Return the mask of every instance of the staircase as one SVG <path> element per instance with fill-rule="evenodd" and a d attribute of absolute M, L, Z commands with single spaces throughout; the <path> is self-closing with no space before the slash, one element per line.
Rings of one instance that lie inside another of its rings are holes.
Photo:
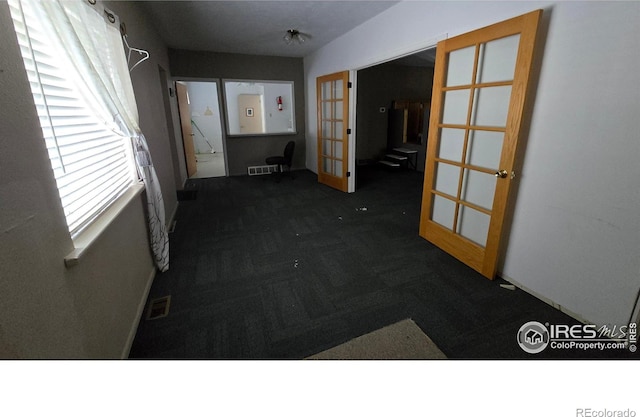
<path fill-rule="evenodd" d="M 402 168 L 409 169 L 409 168 L 416 169 L 417 150 L 415 150 L 404 148 L 393 148 L 389 153 L 385 154 L 384 159 L 380 160 L 379 163 L 387 167 L 394 169 L 398 169 Z"/>

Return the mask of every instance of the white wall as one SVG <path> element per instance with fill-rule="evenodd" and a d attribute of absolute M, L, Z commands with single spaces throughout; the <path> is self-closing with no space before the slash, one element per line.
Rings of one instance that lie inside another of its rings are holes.
<path fill-rule="evenodd" d="M 237 82 L 239 83 L 228 83 L 224 84 L 225 92 L 225 97 L 227 112 L 229 130 L 229 134 L 240 134 L 240 112 L 238 102 L 238 96 L 242 94 L 259 95 L 264 102 L 264 86 L 251 83 Z M 263 102 L 262 117 L 263 117 L 262 122 L 264 127 L 264 104 Z"/>
<path fill-rule="evenodd" d="M 216 82 L 185 82 L 189 93 L 191 117 L 206 138 L 207 142 L 196 128 L 193 128 L 194 138 L 196 153 L 207 153 L 211 152 L 210 144 L 217 153 L 223 153 L 222 132 L 222 122 L 219 104 L 217 86 Z"/>
<path fill-rule="evenodd" d="M 623 323 L 628 320 L 640 283 L 640 145 L 637 119 L 640 114 L 640 53 L 640 4 L 633 2 L 599 2 L 557 6 L 553 10 L 533 115 L 533 119 L 509 243 L 503 273 L 594 323 Z"/>
<path fill-rule="evenodd" d="M 287 83 L 265 83 L 265 101 L 264 105 L 265 115 L 265 127 L 267 132 L 294 132 L 295 106 L 293 102 L 292 85 Z M 277 99 L 278 95 L 282 97 L 282 110 L 278 110 Z"/>
<path fill-rule="evenodd" d="M 316 77 L 338 71 L 360 68 L 429 46 L 446 33 L 450 37 L 540 8 L 545 9 L 542 27 L 547 33 L 538 86 L 511 230 L 506 240 L 508 244 L 500 269 L 504 276 L 577 316 L 597 324 L 624 324 L 629 318 L 635 296 L 640 286 L 640 143 L 637 132 L 637 119 L 640 114 L 640 25 L 640 4 L 633 2 L 454 2 L 410 1 L 400 3 L 305 58 L 307 114 L 306 167 L 316 173 Z"/>
<path fill-rule="evenodd" d="M 63 259 L 73 248 L 66 224 L 13 27 L 7 2 L 0 1 L 0 83 L 2 116 L 0 120 L 0 358 L 118 358 L 127 354 L 152 280 L 154 268 L 149 248 L 144 202 L 140 197 L 134 199 L 114 221 L 75 267 L 65 268 Z M 175 189 L 160 87 L 158 65 L 168 66 L 166 51 L 135 6 L 128 3 L 110 3 L 108 7 L 116 12 L 127 25 L 132 45 L 150 50 L 152 58 L 135 69 L 132 75 L 140 113 L 140 126 L 147 137 L 163 190 L 169 214 L 176 206 Z"/>

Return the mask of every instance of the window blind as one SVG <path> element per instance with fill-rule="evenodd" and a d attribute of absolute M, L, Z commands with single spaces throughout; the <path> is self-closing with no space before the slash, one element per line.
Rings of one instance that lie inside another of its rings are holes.
<path fill-rule="evenodd" d="M 36 108 L 70 233 L 73 238 L 103 212 L 134 183 L 136 177 L 131 148 L 130 138 L 119 135 L 111 129 L 111 121 L 106 121 L 93 113 L 73 80 L 74 69 L 64 54 L 56 53 L 58 48 L 46 34 L 43 23 L 39 21 L 28 2 L 9 0 L 10 9 Z"/>

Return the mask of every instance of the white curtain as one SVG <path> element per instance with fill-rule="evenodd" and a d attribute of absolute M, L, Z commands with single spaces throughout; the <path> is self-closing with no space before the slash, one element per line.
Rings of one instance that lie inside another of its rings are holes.
<path fill-rule="evenodd" d="M 85 99 L 97 115 L 101 116 L 112 129 L 125 137 L 131 138 L 138 172 L 145 184 L 148 208 L 148 215 L 151 247 L 156 265 L 161 272 L 169 269 L 169 241 L 165 221 L 164 203 L 159 183 L 151 158 L 146 140 L 139 127 L 139 117 L 120 31 L 120 23 L 118 17 L 104 7 L 101 1 L 90 2 L 86 0 L 36 0 L 35 8 L 49 35 L 58 40 L 61 47 L 58 53 L 65 54 L 72 65 L 73 79 L 78 82 Z"/>

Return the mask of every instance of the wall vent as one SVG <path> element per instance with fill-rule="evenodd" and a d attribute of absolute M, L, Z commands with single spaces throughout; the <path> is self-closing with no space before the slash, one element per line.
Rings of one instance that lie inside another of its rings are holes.
<path fill-rule="evenodd" d="M 165 317 L 169 314 L 169 309 L 171 296 L 166 296 L 164 297 L 158 298 L 150 301 L 147 313 L 146 320 L 152 320 Z"/>
<path fill-rule="evenodd" d="M 278 165 L 266 165 L 262 166 L 252 166 L 248 167 L 248 175 L 252 176 L 257 175 L 261 175 L 270 174 L 278 171 Z"/>

